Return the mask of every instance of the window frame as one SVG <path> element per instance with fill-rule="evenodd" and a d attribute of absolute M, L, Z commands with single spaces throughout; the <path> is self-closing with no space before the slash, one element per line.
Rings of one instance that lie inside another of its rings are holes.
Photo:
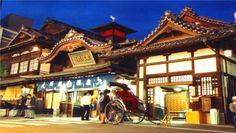
<path fill-rule="evenodd" d="M 20 62 L 19 74 L 20 73 L 28 72 L 28 68 L 29 62 L 28 60 L 26 61 L 25 61 Z M 24 65 L 24 63 L 25 63 L 25 64 Z M 22 67 L 23 67 L 23 68 L 22 69 Z"/>
<path fill-rule="evenodd" d="M 29 61 L 29 71 L 34 71 L 39 69 L 39 61 L 37 59 L 33 59 Z"/>
<path fill-rule="evenodd" d="M 18 74 L 19 68 L 19 63 L 15 63 L 11 64 L 11 66 L 10 75 Z"/>

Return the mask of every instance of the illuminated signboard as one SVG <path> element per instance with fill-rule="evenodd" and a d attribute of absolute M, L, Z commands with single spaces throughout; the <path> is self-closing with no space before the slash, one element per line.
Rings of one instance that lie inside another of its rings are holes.
<path fill-rule="evenodd" d="M 39 81 L 37 84 L 37 89 L 38 91 L 43 90 L 53 90 L 64 91 L 77 90 L 87 88 L 95 88 L 106 89 L 107 86 L 109 82 L 114 82 L 116 77 L 116 75 L 114 74 L 101 74 L 103 75 L 99 75 L 91 77 L 85 77 L 69 79 L 55 80 Z"/>
<path fill-rule="evenodd" d="M 83 51 L 72 52 L 74 53 L 68 53 L 70 60 L 73 66 L 73 67 L 82 66 L 91 65 L 96 64 L 92 54 L 90 51 L 86 50 L 81 50 Z"/>

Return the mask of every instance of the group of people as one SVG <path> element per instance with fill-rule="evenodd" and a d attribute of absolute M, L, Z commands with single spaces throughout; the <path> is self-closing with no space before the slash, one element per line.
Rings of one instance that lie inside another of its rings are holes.
<path fill-rule="evenodd" d="M 105 89 L 107 90 L 105 90 L 101 92 L 100 93 L 98 100 L 98 104 L 97 102 L 98 107 L 99 117 L 102 122 L 102 124 L 106 124 L 106 120 L 105 109 L 106 105 L 110 102 L 111 96 L 110 94 L 109 96 L 110 90 Z M 87 93 L 84 93 L 84 95 L 81 100 L 81 104 L 83 108 L 82 109 L 82 113 L 81 120 L 89 120 L 90 112 L 92 104 L 93 106 L 92 101 L 91 95 L 88 91 Z M 94 106 L 96 106 L 95 104 Z"/>
<path fill-rule="evenodd" d="M 16 111 L 16 115 L 15 113 L 14 117 L 23 116 L 26 118 L 33 118 L 35 117 L 35 113 L 34 109 L 35 111 L 36 100 L 35 96 L 30 95 L 32 94 L 27 94 L 26 96 L 20 95 L 16 102 L 16 104 L 13 104 L 1 99 L 0 104 L 0 108 L 5 109 L 6 109 L 6 113 L 5 115 L 6 117 L 9 116 L 9 112 L 13 109 L 17 110 Z"/>

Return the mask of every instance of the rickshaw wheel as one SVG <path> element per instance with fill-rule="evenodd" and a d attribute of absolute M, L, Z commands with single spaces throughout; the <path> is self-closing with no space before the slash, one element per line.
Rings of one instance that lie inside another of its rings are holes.
<path fill-rule="evenodd" d="M 143 101 L 139 100 L 137 109 L 132 110 L 128 112 L 127 113 L 128 118 L 133 124 L 137 124 L 141 122 L 145 119 L 146 113 L 146 109 L 145 105 Z"/>
<path fill-rule="evenodd" d="M 124 108 L 120 101 L 116 100 L 112 100 L 114 101 L 110 101 L 106 106 L 105 109 L 105 113 L 107 120 L 113 124 L 118 124 L 123 120 L 124 114 L 125 113 Z"/>
<path fill-rule="evenodd" d="M 128 119 L 134 124 L 138 124 L 142 122 L 144 119 L 146 115 L 146 113 L 142 111 L 137 111 L 139 112 L 127 112 Z"/>

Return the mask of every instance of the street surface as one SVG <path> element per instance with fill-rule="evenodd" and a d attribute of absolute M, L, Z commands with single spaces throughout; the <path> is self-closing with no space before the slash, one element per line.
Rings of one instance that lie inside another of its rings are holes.
<path fill-rule="evenodd" d="M 82 121 L 78 118 L 53 118 L 51 117 L 31 119 L 9 117 L 9 118 L 0 117 L 0 133 L 236 133 L 236 129 L 232 128 L 234 127 L 230 125 L 196 125 L 178 124 L 174 124 L 169 127 L 160 127 L 159 125 L 155 125 L 149 122 L 145 121 L 140 124 L 131 124 L 127 122 L 118 125 L 106 124 L 101 124 L 99 120 Z"/>

